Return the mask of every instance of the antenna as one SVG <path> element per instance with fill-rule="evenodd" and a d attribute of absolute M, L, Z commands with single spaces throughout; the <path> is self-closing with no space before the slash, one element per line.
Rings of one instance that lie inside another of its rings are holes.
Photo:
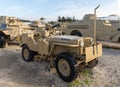
<path fill-rule="evenodd" d="M 96 36 L 96 11 L 100 6 L 99 4 L 94 10 L 94 44 L 97 45 Z"/>

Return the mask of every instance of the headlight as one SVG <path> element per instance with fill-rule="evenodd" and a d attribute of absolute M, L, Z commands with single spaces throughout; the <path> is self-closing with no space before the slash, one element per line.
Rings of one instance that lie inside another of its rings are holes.
<path fill-rule="evenodd" d="M 81 47 L 84 47 L 84 42 L 81 41 L 80 44 Z"/>
<path fill-rule="evenodd" d="M 94 41 L 95 40 L 91 39 L 91 45 L 94 45 Z"/>

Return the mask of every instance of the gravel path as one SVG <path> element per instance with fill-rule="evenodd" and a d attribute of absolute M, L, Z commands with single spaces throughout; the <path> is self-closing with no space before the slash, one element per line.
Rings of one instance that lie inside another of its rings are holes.
<path fill-rule="evenodd" d="M 0 49 L 0 87 L 70 87 L 74 86 L 74 84 L 74 83 L 66 83 L 62 81 L 56 73 L 52 73 L 54 72 L 48 70 L 48 62 L 43 61 L 41 62 L 36 61 L 28 63 L 24 62 L 21 57 L 21 49 L 18 47 L 11 47 L 8 49 Z M 100 59 L 99 57 L 99 62 L 97 66 L 91 70 L 90 69 L 91 74 L 89 76 L 85 76 L 86 79 L 87 77 L 87 80 L 81 79 L 85 77 L 80 76 L 78 79 L 78 80 L 80 79 L 81 80 L 77 82 L 77 80 L 74 82 L 79 85 L 75 85 L 76 87 L 120 87 L 120 50 L 110 49 L 104 48 L 103 51 L 103 55 Z M 82 82 L 84 83 L 79 83 Z"/>

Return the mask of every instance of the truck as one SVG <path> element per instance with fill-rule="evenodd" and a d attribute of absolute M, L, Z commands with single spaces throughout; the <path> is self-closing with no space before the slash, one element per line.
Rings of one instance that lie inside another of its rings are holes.
<path fill-rule="evenodd" d="M 21 33 L 28 33 L 33 31 L 29 29 L 31 29 L 31 27 L 29 26 L 24 24 L 20 21 L 19 20 L 19 19 L 15 17 L 5 16 L 0 16 L 0 48 L 1 48 L 5 47 L 5 43 L 8 43 L 12 41 L 17 41 L 17 38 L 21 35 L 23 34 Z"/>
<path fill-rule="evenodd" d="M 101 19 L 100 17 L 96 17 L 96 24 L 97 28 L 96 31 L 97 35 L 96 33 L 97 37 L 96 35 L 97 40 L 102 41 L 116 42 L 120 42 L 120 24 L 118 23 L 113 22 L 109 20 Z M 76 21 L 71 23 L 67 25 L 65 29 L 63 29 L 63 32 L 67 35 L 76 35 L 86 37 L 94 37 L 93 30 L 94 26 L 93 28 L 94 22 L 94 14 L 86 14 L 83 18 L 82 20 Z"/>

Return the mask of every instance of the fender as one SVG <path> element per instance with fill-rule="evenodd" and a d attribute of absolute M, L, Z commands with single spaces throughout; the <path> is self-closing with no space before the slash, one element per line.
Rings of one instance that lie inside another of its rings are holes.
<path fill-rule="evenodd" d="M 25 34 L 21 36 L 20 46 L 23 46 L 21 45 L 26 44 L 29 48 L 30 49 L 33 51 L 37 51 L 37 48 L 36 43 L 33 38 L 30 37 L 26 34 Z"/>

